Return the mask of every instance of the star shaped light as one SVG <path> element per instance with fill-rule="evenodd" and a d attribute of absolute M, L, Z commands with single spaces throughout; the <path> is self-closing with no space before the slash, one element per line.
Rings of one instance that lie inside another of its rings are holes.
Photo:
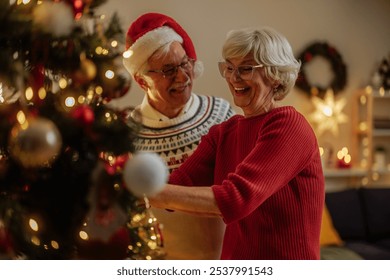
<path fill-rule="evenodd" d="M 326 131 L 330 131 L 334 136 L 337 136 L 339 132 L 339 124 L 348 122 L 348 116 L 342 112 L 343 109 L 346 104 L 346 99 L 342 98 L 338 100 L 335 100 L 333 90 L 329 89 L 325 94 L 324 99 L 322 99 L 316 96 L 312 96 L 312 102 L 315 107 L 315 111 L 309 116 L 309 121 L 310 121 L 316 124 L 316 131 L 319 136 Z"/>

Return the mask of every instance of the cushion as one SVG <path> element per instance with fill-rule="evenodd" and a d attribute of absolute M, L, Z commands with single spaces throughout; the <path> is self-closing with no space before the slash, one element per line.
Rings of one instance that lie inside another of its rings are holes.
<path fill-rule="evenodd" d="M 338 245 L 342 245 L 342 241 L 339 235 L 333 225 L 332 219 L 326 206 L 325 206 L 323 211 L 321 228 L 320 241 L 320 246 Z"/>
<path fill-rule="evenodd" d="M 346 241 L 345 246 L 358 254 L 364 259 L 369 260 L 390 260 L 390 251 L 385 248 L 382 247 L 372 243 L 361 241 L 350 241 L 352 242 L 347 242 Z"/>
<path fill-rule="evenodd" d="M 368 238 L 371 240 L 376 240 L 390 236 L 390 189 L 378 188 L 361 188 L 363 207 L 366 215 L 367 221 Z"/>
<path fill-rule="evenodd" d="M 348 248 L 343 246 L 327 246 L 321 248 L 321 260 L 361 260 L 362 258 L 360 255 Z"/>
<path fill-rule="evenodd" d="M 335 192 L 330 192 L 326 193 L 325 201 L 331 217 L 333 222 L 333 224 L 339 235 L 342 240 L 355 239 L 366 239 L 366 226 L 360 201 L 359 193 L 359 189 L 349 189 L 341 191 Z"/>

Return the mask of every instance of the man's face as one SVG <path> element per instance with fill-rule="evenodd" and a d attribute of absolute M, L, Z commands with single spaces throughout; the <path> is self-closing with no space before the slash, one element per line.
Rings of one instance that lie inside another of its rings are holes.
<path fill-rule="evenodd" d="M 150 105 L 158 111 L 168 117 L 172 118 L 178 115 L 189 99 L 191 95 L 193 78 L 194 77 L 193 62 L 187 56 L 185 51 L 179 42 L 173 42 L 170 46 L 169 52 L 165 55 L 162 55 L 158 50 L 148 61 L 148 70 L 145 75 L 150 79 L 144 79 L 145 83 L 144 88 L 147 92 Z"/>

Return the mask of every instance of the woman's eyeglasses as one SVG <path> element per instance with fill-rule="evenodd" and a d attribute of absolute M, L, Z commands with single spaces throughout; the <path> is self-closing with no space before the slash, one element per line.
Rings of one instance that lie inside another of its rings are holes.
<path fill-rule="evenodd" d="M 170 65 L 164 66 L 162 69 L 158 70 L 148 70 L 147 73 L 158 73 L 162 74 L 164 78 L 171 78 L 175 76 L 177 74 L 179 67 L 185 71 L 187 72 L 192 70 L 194 65 L 194 60 L 189 58 L 179 64 L 174 66 Z"/>
<path fill-rule="evenodd" d="M 229 63 L 225 62 L 219 62 L 218 65 L 221 76 L 225 78 L 230 79 L 232 75 L 237 75 L 240 79 L 245 80 L 251 80 L 253 76 L 253 73 L 256 68 L 261 68 L 265 66 L 263 64 L 255 65 L 240 65 L 236 67 Z"/>

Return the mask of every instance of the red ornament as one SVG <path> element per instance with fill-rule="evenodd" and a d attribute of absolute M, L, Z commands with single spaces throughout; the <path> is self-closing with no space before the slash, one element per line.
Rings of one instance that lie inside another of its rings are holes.
<path fill-rule="evenodd" d="M 349 168 L 351 167 L 351 163 L 349 161 L 348 163 L 346 162 L 344 156 L 342 159 L 338 159 L 337 163 L 337 167 L 339 168 L 346 169 L 344 168 Z"/>
<path fill-rule="evenodd" d="M 80 105 L 82 106 L 78 106 L 72 110 L 71 115 L 71 117 L 78 121 L 83 125 L 87 126 L 91 125 L 94 121 L 95 119 L 95 115 L 93 110 L 90 106 L 86 105 Z"/>
<path fill-rule="evenodd" d="M 128 246 L 131 242 L 128 230 L 126 227 L 120 227 L 117 231 L 113 233 L 109 240 L 106 242 L 99 240 L 93 239 L 95 240 L 80 241 L 78 247 L 79 259 L 103 259 L 116 260 L 125 259 L 127 256 L 127 250 Z"/>
<path fill-rule="evenodd" d="M 13 246 L 10 233 L 7 231 L 5 227 L 0 224 L 0 253 L 4 253 L 8 255 L 12 255 L 13 250 Z M 0 222 L 1 224 L 1 220 Z"/>
<path fill-rule="evenodd" d="M 113 160 L 109 161 L 105 159 L 105 168 L 106 172 L 110 175 L 114 175 L 116 174 L 118 170 L 123 170 L 123 168 L 129 157 L 129 155 L 127 154 L 122 155 L 116 156 Z"/>

